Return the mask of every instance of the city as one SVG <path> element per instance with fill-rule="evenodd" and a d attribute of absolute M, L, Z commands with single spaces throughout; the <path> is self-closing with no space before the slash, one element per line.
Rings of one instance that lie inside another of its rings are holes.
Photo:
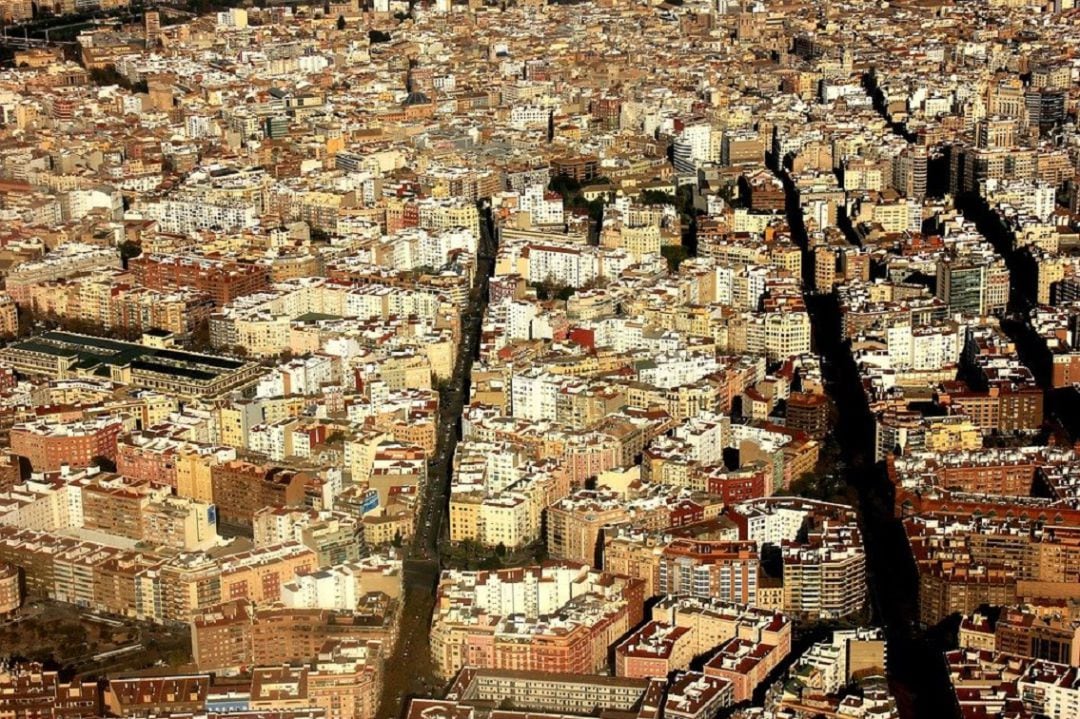
<path fill-rule="evenodd" d="M 28 719 L 92 717 L 254 719 L 1080 719 L 1080 11 L 1071 0 L 599 0 L 57 1 L 0 0 L 0 717 Z"/>

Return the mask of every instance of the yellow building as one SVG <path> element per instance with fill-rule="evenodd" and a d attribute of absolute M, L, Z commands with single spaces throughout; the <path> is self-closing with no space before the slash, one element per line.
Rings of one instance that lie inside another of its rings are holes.
<path fill-rule="evenodd" d="M 768 260 L 770 265 L 789 272 L 795 277 L 801 277 L 802 269 L 802 253 L 800 248 L 796 245 L 790 242 L 776 242 L 770 247 Z"/>
<path fill-rule="evenodd" d="M 363 535 L 365 544 L 372 546 L 386 545 L 399 540 L 407 540 L 413 535 L 415 516 L 410 509 L 403 507 L 396 507 L 383 512 L 366 514 L 362 522 Z"/>
<path fill-rule="evenodd" d="M 455 342 L 448 340 L 424 344 L 424 351 L 430 367 L 430 371 L 436 378 L 448 378 L 452 375 L 456 356 Z"/>
<path fill-rule="evenodd" d="M 480 510 L 484 496 L 483 492 L 456 492 L 451 495 L 449 506 L 450 530 L 450 542 L 479 541 L 479 524 Z"/>
<path fill-rule="evenodd" d="M 391 390 L 414 389 L 431 389 L 432 366 L 426 355 L 410 355 L 401 357 L 391 357 L 379 364 L 379 375 Z"/>
<path fill-rule="evenodd" d="M 925 438 L 926 450 L 934 452 L 952 452 L 978 449 L 983 446 L 982 429 L 968 418 L 950 417 L 932 421 L 927 428 Z"/>
<path fill-rule="evenodd" d="M 20 570 L 16 566 L 0 562 L 0 617 L 9 616 L 18 610 L 21 604 L 21 585 Z"/>
<path fill-rule="evenodd" d="M 479 236 L 479 214 L 477 206 L 472 202 L 457 200 L 424 200 L 419 203 L 420 226 L 425 229 L 432 230 L 442 230 L 462 227 L 470 230 Z"/>
<path fill-rule="evenodd" d="M 1061 258 L 1055 255 L 1043 255 L 1037 256 L 1035 264 L 1037 275 L 1037 303 L 1042 304 L 1051 304 L 1053 284 L 1064 279 L 1064 265 Z"/>
<path fill-rule="evenodd" d="M 142 512 L 143 540 L 151 545 L 160 544 L 190 551 L 207 548 L 217 542 L 218 536 L 216 530 L 216 514 L 210 502 L 181 497 L 166 497 L 158 501 L 149 503 Z"/>
<path fill-rule="evenodd" d="M 345 442 L 345 466 L 351 474 L 352 481 L 356 483 L 365 483 L 369 480 L 376 453 L 380 444 L 391 439 L 391 435 L 387 432 L 376 430 L 367 430 Z"/>
<path fill-rule="evenodd" d="M 179 451 L 176 456 L 177 496 L 186 497 L 204 502 L 213 502 L 213 497 L 211 474 L 211 468 L 218 463 L 218 457 L 214 454 L 207 453 L 191 448 Z"/>
<path fill-rule="evenodd" d="M 625 249 L 638 262 L 645 254 L 659 254 L 661 247 L 661 234 L 659 225 L 652 224 L 633 227 L 625 225 L 603 232 L 601 239 L 601 246 L 616 249 Z"/>
<path fill-rule="evenodd" d="M 262 420 L 261 412 L 257 411 L 250 402 L 245 402 L 216 407 L 211 414 L 216 428 L 216 442 L 230 447 L 247 448 L 247 439 L 250 428 Z"/>

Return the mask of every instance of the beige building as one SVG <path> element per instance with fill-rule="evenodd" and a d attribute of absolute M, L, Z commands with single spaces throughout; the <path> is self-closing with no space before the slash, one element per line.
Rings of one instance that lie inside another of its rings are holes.
<path fill-rule="evenodd" d="M 332 643 L 319 652 L 314 665 L 307 675 L 307 686 L 310 704 L 323 709 L 328 719 L 375 719 L 382 690 L 384 651 L 382 643 L 373 641 L 346 640 Z"/>
<path fill-rule="evenodd" d="M 551 506 L 547 510 L 547 545 L 550 557 L 564 559 L 595 565 L 600 551 L 600 534 L 603 527 L 608 524 L 618 523 L 626 518 L 627 511 L 622 502 L 600 502 L 580 501 L 571 503 L 567 500 Z"/>
<path fill-rule="evenodd" d="M 449 533 L 451 542 L 479 541 L 480 534 L 479 530 L 481 509 L 485 495 L 483 491 L 479 490 L 473 492 L 462 492 L 452 493 L 449 504 Z"/>
<path fill-rule="evenodd" d="M 18 567 L 0 562 L 0 617 L 10 616 L 18 610 L 21 605 L 21 579 Z"/>
<path fill-rule="evenodd" d="M 391 435 L 387 432 L 372 430 L 367 430 L 345 441 L 345 467 L 351 474 L 353 482 L 360 483 L 366 483 L 370 478 L 376 454 L 381 443 L 392 441 Z"/>
<path fill-rule="evenodd" d="M 175 456 L 177 485 L 176 490 L 178 496 L 209 503 L 213 501 L 212 474 L 212 467 L 218 463 L 217 455 L 191 450 L 181 450 Z"/>
<path fill-rule="evenodd" d="M 18 318 L 16 305 L 11 296 L 6 293 L 0 293 L 0 336 L 15 336 L 18 332 Z"/>
<path fill-rule="evenodd" d="M 216 528 L 216 512 L 212 504 L 184 497 L 172 496 L 167 487 L 141 482 L 134 482 L 110 475 L 92 482 L 82 489 L 83 526 L 119 536 L 146 542 L 152 545 L 163 545 L 189 551 L 212 546 L 218 539 Z"/>

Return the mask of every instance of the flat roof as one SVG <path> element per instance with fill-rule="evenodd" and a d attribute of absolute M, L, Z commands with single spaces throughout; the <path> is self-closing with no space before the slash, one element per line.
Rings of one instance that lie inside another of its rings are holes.
<path fill-rule="evenodd" d="M 238 359 L 165 348 L 158 348 L 138 343 L 59 331 L 48 331 L 39 336 L 11 345 L 11 349 L 52 355 L 58 357 L 69 357 L 77 359 L 77 366 L 104 376 L 109 376 L 109 367 L 130 365 L 134 369 L 157 373 L 178 375 L 195 380 L 211 380 L 223 374 L 241 369 L 246 363 Z"/>

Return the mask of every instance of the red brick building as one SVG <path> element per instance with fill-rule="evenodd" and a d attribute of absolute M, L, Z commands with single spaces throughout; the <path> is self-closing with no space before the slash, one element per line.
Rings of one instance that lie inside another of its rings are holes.
<path fill-rule="evenodd" d="M 56 472 L 64 465 L 74 468 L 81 468 L 93 465 L 96 458 L 103 458 L 115 463 L 117 452 L 117 438 L 124 429 L 123 422 L 112 417 L 66 423 L 42 420 L 15 425 L 10 432 L 11 449 L 14 454 L 24 457 L 29 461 L 34 471 L 43 472 Z"/>
<path fill-rule="evenodd" d="M 176 487 L 177 470 L 176 463 L 176 443 L 161 439 L 147 441 L 146 435 L 124 435 L 118 442 L 116 463 L 117 473 L 127 477 Z"/>
<path fill-rule="evenodd" d="M 782 648 L 771 644 L 735 637 L 724 643 L 703 667 L 705 675 L 726 679 L 732 683 L 734 691 L 734 701 L 737 703 L 751 700 L 755 689 L 764 682 L 772 671 L 787 654 Z"/>
<path fill-rule="evenodd" d="M 672 671 L 688 668 L 694 656 L 694 644 L 690 635 L 692 631 L 689 627 L 674 626 L 660 621 L 650 621 L 640 629 L 634 632 L 615 648 L 616 676 L 639 678 L 666 678 Z"/>
<path fill-rule="evenodd" d="M 265 507 L 296 506 L 304 504 L 307 474 L 279 467 L 251 463 L 237 460 L 214 466 L 211 472 L 213 498 L 218 510 L 219 523 L 241 528 L 252 528 L 254 513 Z"/>
<path fill-rule="evenodd" d="M 239 297 L 270 289 L 271 273 L 269 266 L 237 262 L 212 258 L 154 254 L 144 254 L 129 261 L 129 268 L 140 285 L 153 289 L 167 291 L 190 288 L 209 295 L 213 300 L 215 306 L 220 307 Z"/>
<path fill-rule="evenodd" d="M 746 500 L 770 496 L 772 488 L 772 469 L 759 461 L 752 466 L 731 470 L 721 467 L 708 468 L 705 480 L 706 492 L 721 496 L 726 506 Z"/>
<path fill-rule="evenodd" d="M 786 197 L 782 183 L 767 170 L 763 169 L 741 177 L 741 190 L 748 194 L 748 201 L 751 209 L 758 211 L 771 211 L 782 212 L 785 208 Z"/>
<path fill-rule="evenodd" d="M 16 665 L 0 679 L 0 717 L 49 717 L 53 719 L 64 719 L 101 715 L 101 694 L 96 681 L 80 681 L 62 682 L 56 671 L 44 671 L 40 664 Z"/>
<path fill-rule="evenodd" d="M 828 433 L 829 405 L 827 397 L 822 394 L 814 394 L 798 392 L 792 392 L 786 401 L 786 426 L 792 429 L 803 432 L 808 436 L 815 439 L 822 439 Z"/>

